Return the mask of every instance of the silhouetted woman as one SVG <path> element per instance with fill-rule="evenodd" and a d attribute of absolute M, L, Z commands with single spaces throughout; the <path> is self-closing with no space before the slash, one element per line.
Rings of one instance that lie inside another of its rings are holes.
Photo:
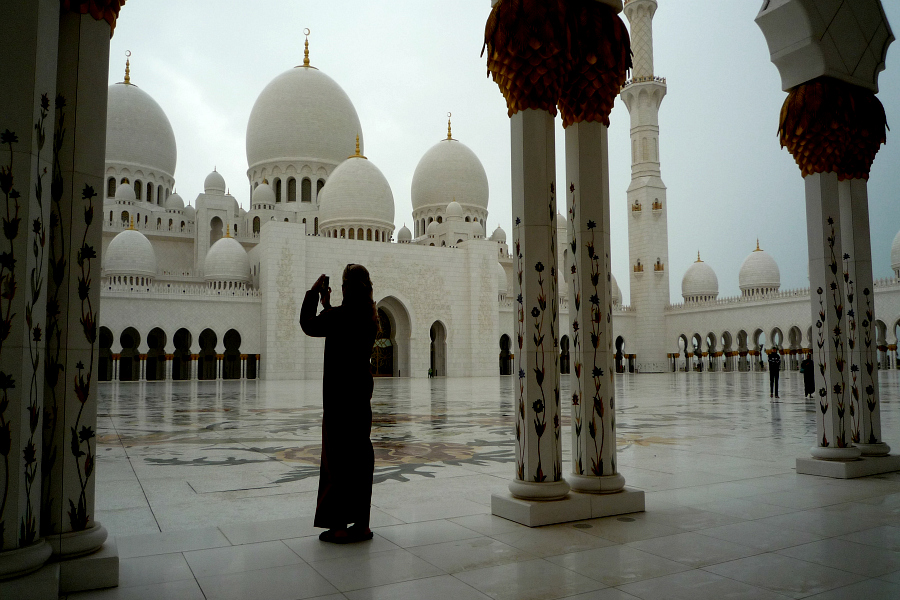
<path fill-rule="evenodd" d="M 318 537 L 325 542 L 344 543 L 366 540 L 373 537 L 369 524 L 374 465 L 374 453 L 370 438 L 372 415 L 370 403 L 373 387 L 370 361 L 377 329 L 377 314 L 372 294 L 372 286 L 368 271 L 362 265 L 350 264 L 344 270 L 342 280 L 342 305 L 330 307 L 330 289 L 325 275 L 321 276 L 306 294 L 301 309 L 301 326 L 306 335 L 325 338 L 323 388 L 323 412 L 322 445 L 318 499 L 314 526 L 328 529 Z M 320 298 L 324 310 L 317 315 L 316 310 Z"/>
<path fill-rule="evenodd" d="M 805 359 L 800 363 L 800 370 L 803 375 L 804 383 L 805 397 L 812 397 L 815 391 L 815 374 L 814 370 L 815 368 L 811 354 L 807 354 Z"/>

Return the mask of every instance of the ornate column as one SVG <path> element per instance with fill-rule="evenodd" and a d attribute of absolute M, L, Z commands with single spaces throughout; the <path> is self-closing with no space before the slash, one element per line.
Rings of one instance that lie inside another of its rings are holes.
<path fill-rule="evenodd" d="M 173 376 L 173 364 L 174 354 L 164 354 L 165 364 L 165 381 L 171 381 Z"/>
<path fill-rule="evenodd" d="M 240 354 L 240 379 L 244 381 L 247 377 L 247 354 Z"/>
<path fill-rule="evenodd" d="M 511 128 L 513 229 L 517 336 L 516 369 L 518 376 L 515 401 L 516 473 L 508 488 L 514 497 L 525 499 L 553 499 L 565 497 L 570 488 L 562 476 L 558 344 L 558 275 L 556 267 L 556 201 L 554 123 L 564 67 L 565 27 L 562 11 L 556 2 L 535 3 L 529 11 L 507 0 L 497 0 L 486 25 L 485 39 L 488 69 L 506 99 Z M 528 43 L 512 44 L 510 38 L 523 38 Z"/>
<path fill-rule="evenodd" d="M 875 328 L 874 293 L 868 208 L 867 179 L 855 178 L 839 182 L 838 191 L 841 215 L 843 255 L 843 271 L 846 287 L 847 322 L 850 370 L 850 398 L 853 408 L 850 412 L 851 439 L 865 456 L 883 456 L 889 453 L 890 447 L 881 440 L 880 407 L 878 372 L 877 332 Z"/>
<path fill-rule="evenodd" d="M 199 356 L 196 354 L 191 354 L 190 373 L 190 380 L 194 381 L 198 380 L 198 360 Z"/>
<path fill-rule="evenodd" d="M 113 372 L 112 381 L 119 381 L 119 366 L 120 354 L 111 354 L 111 359 L 113 367 Z"/>
<path fill-rule="evenodd" d="M 580 122 L 566 128 L 566 159 L 570 264 L 565 266 L 573 302 L 570 312 L 574 368 L 571 372 L 572 436 L 572 471 L 568 479 L 574 491 L 607 492 L 622 490 L 626 481 L 617 471 L 616 457 L 614 355 L 613 346 L 610 259 L 610 225 L 607 128 L 602 122 Z"/>
<path fill-rule="evenodd" d="M 146 381 L 146 374 L 147 354 L 138 354 L 139 364 L 139 381 L 144 382 Z"/>
<path fill-rule="evenodd" d="M 216 354 L 216 380 L 223 380 L 224 354 Z"/>
<path fill-rule="evenodd" d="M 56 85 L 56 53 L 59 3 L 44 0 L 36 2 L 0 2 L 0 81 L 4 82 L 0 100 L 0 216 L 2 227 L 0 238 L 0 437 L 0 580 L 21 576 L 42 567 L 52 550 L 42 536 L 40 467 L 42 456 L 42 431 L 39 425 L 44 406 L 44 357 L 47 327 L 45 310 L 48 272 L 47 241 L 49 220 L 54 120 L 53 102 Z M 12 597 L 16 594 L 0 582 L 0 597 Z"/>
<path fill-rule="evenodd" d="M 53 256 L 51 291 L 58 300 L 59 347 L 50 355 L 62 375 L 57 380 L 45 382 L 55 404 L 46 408 L 44 447 L 44 511 L 49 518 L 41 525 L 60 562 L 60 592 L 71 592 L 118 584 L 118 558 L 113 544 L 104 544 L 108 534 L 95 517 L 98 327 L 102 233 L 101 207 L 104 188 L 106 121 L 109 42 L 122 0 L 94 0 L 79 2 L 63 0 L 59 23 L 55 146 L 53 176 L 53 210 L 56 216 L 50 237 Z"/>
<path fill-rule="evenodd" d="M 792 153 L 805 179 L 814 357 L 818 392 L 817 443 L 811 452 L 815 460 L 797 459 L 797 472 L 847 478 L 900 469 L 900 456 L 885 456 L 844 463 L 860 456 L 861 450 L 854 442 L 866 442 L 866 454 L 883 455 L 890 449 L 881 441 L 874 322 L 874 308 L 866 185 L 873 160 L 886 138 L 885 111 L 876 96 L 878 73 L 884 69 L 884 57 L 893 38 L 879 1 L 842 7 L 813 5 L 799 0 L 790 0 L 776 5 L 765 5 L 755 20 L 762 29 L 788 95 L 781 110 L 779 133 L 782 145 Z M 864 52 L 871 60 L 858 60 Z"/>

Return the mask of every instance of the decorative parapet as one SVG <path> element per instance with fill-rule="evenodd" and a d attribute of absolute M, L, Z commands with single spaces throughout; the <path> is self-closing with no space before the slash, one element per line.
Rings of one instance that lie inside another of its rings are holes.
<path fill-rule="evenodd" d="M 230 289 L 216 289 L 211 287 L 206 283 L 155 282 L 142 286 L 114 283 L 109 277 L 102 277 L 101 282 L 101 296 L 120 296 L 131 295 L 149 297 L 164 297 L 169 298 L 173 296 L 190 297 L 214 297 L 227 298 L 258 299 L 262 298 L 261 290 L 236 288 Z"/>
<path fill-rule="evenodd" d="M 666 78 L 657 76 L 643 76 L 626 80 L 621 89 L 625 89 L 633 84 L 653 82 L 663 84 L 661 85 L 666 85 Z"/>
<path fill-rule="evenodd" d="M 656 263 L 654 265 L 654 271 L 657 272 L 663 272 L 664 270 L 664 264 L 660 262 L 659 258 Z"/>
<path fill-rule="evenodd" d="M 631 209 L 634 212 L 639 212 L 643 209 L 641 203 L 636 201 L 632 206 Z"/>
<path fill-rule="evenodd" d="M 655 200 L 652 205 L 652 210 L 655 211 L 661 211 L 662 209 L 662 204 L 659 200 Z"/>
<path fill-rule="evenodd" d="M 633 271 L 636 273 L 642 273 L 644 270 L 643 266 L 640 261 L 639 259 L 636 264 L 633 267 Z"/>
<path fill-rule="evenodd" d="M 799 288 L 797 289 L 788 290 L 753 296 L 736 296 L 704 301 L 701 300 L 684 303 L 669 304 L 665 310 L 669 312 L 683 310 L 690 310 L 705 307 L 730 305 L 739 304 L 759 304 L 775 300 L 783 300 L 808 299 L 810 294 L 809 288 Z"/>

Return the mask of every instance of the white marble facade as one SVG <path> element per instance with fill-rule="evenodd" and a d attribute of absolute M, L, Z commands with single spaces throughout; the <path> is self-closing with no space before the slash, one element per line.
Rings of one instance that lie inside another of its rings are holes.
<path fill-rule="evenodd" d="M 304 337 L 297 326 L 302 295 L 320 273 L 328 273 L 337 296 L 341 270 L 349 261 L 364 264 L 372 271 L 376 298 L 391 326 L 389 371 L 395 376 L 426 377 L 430 367 L 440 376 L 512 374 L 517 336 L 512 258 L 503 229 L 487 232 L 489 181 L 477 156 L 451 130 L 422 156 L 412 178 L 413 215 L 395 215 L 392 190 L 376 166 L 364 158 L 361 124 L 351 100 L 336 81 L 306 63 L 284 72 L 263 89 L 248 118 L 247 147 L 250 206 L 246 211 L 218 172 L 208 174 L 203 191 L 187 202 L 175 190 L 176 143 L 166 115 L 148 92 L 126 81 L 110 86 L 103 216 L 103 310 L 101 314 L 101 378 L 317 378 L 321 370 L 321 342 Z M 636 49 L 635 71 L 621 93 L 632 115 L 632 182 L 627 192 L 611 190 L 628 207 L 631 299 L 626 305 L 612 277 L 613 356 L 617 371 L 706 370 L 755 370 L 773 347 L 785 354 L 786 368 L 797 368 L 803 351 L 812 347 L 808 289 L 781 291 L 777 261 L 757 245 L 740 269 L 740 296 L 720 298 L 716 273 L 707 263 L 696 263 L 683 275 L 683 304 L 670 304 L 665 186 L 660 175 L 658 110 L 666 92 L 666 80 L 653 74 L 652 21 L 656 2 L 631 1 L 626 9 Z M 896 367 L 896 325 L 900 320 L 900 259 L 896 259 L 894 277 L 876 280 L 874 288 L 877 343 L 881 368 Z M 568 374 L 573 358 L 568 285 L 559 285 L 560 373 Z M 565 273 L 571 267 L 566 214 L 556 215 L 558 271 Z M 900 257 L 900 234 L 891 253 Z M 127 354 L 131 367 L 118 364 Z M 216 267 L 205 263 L 215 253 Z"/>

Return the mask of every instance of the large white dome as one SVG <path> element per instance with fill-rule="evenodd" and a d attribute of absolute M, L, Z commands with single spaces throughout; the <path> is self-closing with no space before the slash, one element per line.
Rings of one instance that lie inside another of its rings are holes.
<path fill-rule="evenodd" d="M 621 291 L 614 275 L 610 274 L 612 287 L 611 296 L 612 303 L 615 305 L 621 304 Z"/>
<path fill-rule="evenodd" d="M 249 256 L 239 242 L 230 236 L 226 236 L 216 241 L 210 248 L 207 253 L 204 265 L 204 277 L 206 281 L 243 282 L 250 282 L 250 267 Z"/>
<path fill-rule="evenodd" d="M 173 177 L 176 167 L 177 153 L 174 132 L 166 115 L 157 102 L 148 94 L 136 86 L 129 83 L 118 83 L 108 86 L 106 144 L 105 163 L 124 166 Z"/>
<path fill-rule="evenodd" d="M 715 299 L 718 295 L 718 279 L 713 269 L 706 263 L 699 259 L 698 254 L 698 260 L 692 264 L 684 274 L 682 282 L 682 295 L 685 300 Z"/>
<path fill-rule="evenodd" d="M 248 122 L 246 136 L 246 150 L 249 169 L 268 162 L 288 162 L 302 160 L 321 162 L 337 165 L 353 153 L 356 136 L 359 135 L 362 150 L 362 131 L 356 110 L 344 90 L 331 78 L 315 68 L 301 66 L 283 72 L 270 82 L 259 95 L 252 109 Z"/>
<path fill-rule="evenodd" d="M 454 199 L 461 205 L 486 210 L 488 205 L 489 189 L 487 177 L 481 162 L 472 150 L 457 140 L 445 139 L 432 146 L 421 158 L 414 173 L 411 188 L 411 196 L 413 212 L 426 207 L 444 208 Z"/>
<path fill-rule="evenodd" d="M 116 235 L 110 242 L 103 256 L 103 267 L 108 275 L 135 275 L 149 277 L 154 277 L 157 273 L 157 263 L 154 249 L 150 241 L 139 231 L 132 229 L 127 229 Z"/>
<path fill-rule="evenodd" d="M 213 195 L 225 195 L 227 188 L 226 183 L 222 175 L 215 170 L 205 178 L 204 185 L 204 190 L 206 194 Z"/>
<path fill-rule="evenodd" d="M 335 169 L 320 192 L 320 206 L 319 213 L 320 227 L 348 225 L 357 226 L 374 225 L 387 228 L 393 233 L 394 201 L 390 186 L 381 171 L 370 161 L 362 157 L 355 156 L 346 160 Z"/>
<path fill-rule="evenodd" d="M 744 261 L 739 272 L 739 287 L 744 295 L 766 293 L 780 289 L 780 271 L 774 259 L 766 252 L 760 249 L 758 243 L 756 248 Z"/>
<path fill-rule="evenodd" d="M 892 243 L 891 250 L 891 267 L 896 273 L 900 268 L 900 232 L 898 232 L 894 239 Z"/>

